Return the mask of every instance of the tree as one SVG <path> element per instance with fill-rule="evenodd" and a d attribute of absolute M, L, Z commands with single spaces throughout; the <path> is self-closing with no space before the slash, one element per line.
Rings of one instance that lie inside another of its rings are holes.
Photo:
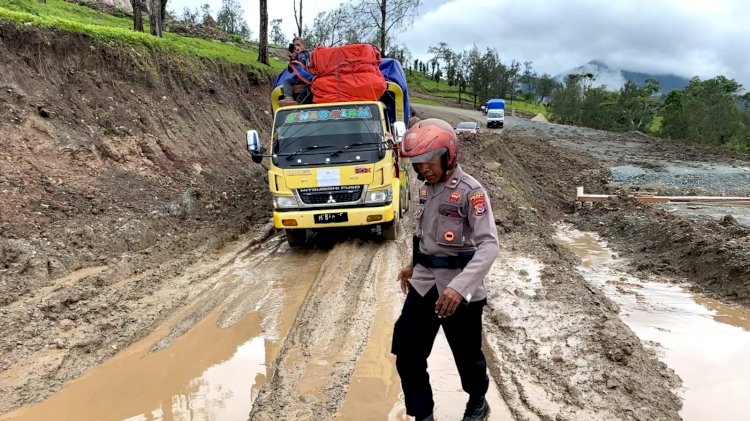
<path fill-rule="evenodd" d="M 353 17 L 358 18 L 361 31 L 365 33 L 364 38 L 371 37 L 376 40 L 382 55 L 387 56 L 389 51 L 389 36 L 393 30 L 408 28 L 412 23 L 415 17 L 421 4 L 421 0 L 360 0 L 353 7 L 354 13 Z M 357 22 L 351 22 L 355 26 Z"/>
<path fill-rule="evenodd" d="M 550 117 L 553 122 L 564 124 L 579 124 L 582 119 L 582 107 L 586 89 L 593 79 L 593 75 L 571 74 L 565 78 L 565 83 L 553 91 L 550 106 Z"/>
<path fill-rule="evenodd" d="M 293 2 L 294 13 L 295 21 L 297 28 L 297 35 L 295 36 L 303 37 L 303 29 L 302 10 L 303 4 L 302 0 L 292 0 Z M 297 1 L 299 4 L 299 14 L 297 8 Z"/>
<path fill-rule="evenodd" d="M 162 37 L 163 29 L 163 20 L 165 8 L 166 8 L 167 0 L 150 0 L 149 6 L 150 28 L 150 33 L 155 36 Z"/>
<path fill-rule="evenodd" d="M 181 17 L 181 21 L 187 24 L 192 25 L 197 25 L 199 16 L 200 13 L 198 9 L 196 9 L 193 12 L 189 7 L 185 6 L 182 13 Z"/>
<path fill-rule="evenodd" d="M 703 143 L 721 146 L 728 145 L 737 146 L 743 143 L 745 129 L 741 112 L 738 106 L 741 97 L 742 85 L 731 79 L 722 76 L 718 76 L 702 82 L 697 76 L 691 80 L 682 92 L 672 91 L 665 101 L 665 105 L 661 113 L 663 117 L 662 134 L 667 137 L 688 139 Z"/>
<path fill-rule="evenodd" d="M 558 85 L 558 83 L 554 80 L 550 74 L 544 72 L 539 78 L 537 84 L 537 94 L 539 103 L 550 100 L 553 92 Z"/>
<path fill-rule="evenodd" d="M 654 79 L 648 79 L 642 87 L 628 79 L 619 92 L 619 96 L 615 107 L 619 117 L 617 123 L 617 129 L 627 131 L 640 131 L 644 132 L 653 119 L 658 109 L 659 101 L 653 95 L 659 91 L 659 82 Z"/>
<path fill-rule="evenodd" d="M 349 43 L 353 39 L 358 39 L 358 35 L 350 26 L 350 11 L 348 7 L 342 4 L 339 8 L 326 12 L 321 12 L 315 17 L 312 29 L 307 31 L 306 41 L 311 45 L 315 46 L 319 45 L 332 46 L 345 43 Z"/>
<path fill-rule="evenodd" d="M 142 15 L 145 8 L 145 5 L 142 0 L 130 0 L 133 11 L 133 28 L 135 31 L 144 32 L 143 19 Z"/>
<path fill-rule="evenodd" d="M 200 18 L 201 22 L 205 25 L 207 21 L 214 21 L 214 20 L 211 14 L 210 6 L 207 2 L 200 7 Z"/>
<path fill-rule="evenodd" d="M 238 0 L 222 0 L 222 6 L 219 11 L 217 17 L 217 22 L 223 31 L 229 34 L 239 35 L 244 38 L 249 38 L 250 34 L 251 34 L 248 26 L 244 18 L 244 12 Z"/>
<path fill-rule="evenodd" d="M 482 87 L 482 75 L 485 67 L 483 62 L 481 53 L 476 45 L 468 52 L 465 54 L 465 59 L 467 63 L 466 74 L 466 86 L 470 89 L 472 94 L 474 107 L 476 108 L 478 96 Z"/>
<path fill-rule="evenodd" d="M 258 61 L 264 64 L 269 65 L 268 56 L 268 19 L 267 0 L 260 0 L 259 4 L 260 6 L 260 17 L 259 40 L 259 52 Z"/>
<path fill-rule="evenodd" d="M 270 35 L 271 43 L 275 45 L 281 46 L 285 46 L 287 40 L 281 29 L 281 23 L 284 21 L 281 19 L 273 19 L 271 22 L 271 28 Z"/>
<path fill-rule="evenodd" d="M 522 64 L 524 65 L 524 70 L 520 80 L 522 84 L 526 85 L 526 91 L 528 100 L 530 101 L 533 99 L 535 92 L 535 87 L 533 87 L 538 79 L 537 75 L 533 70 L 531 61 L 526 61 Z"/>

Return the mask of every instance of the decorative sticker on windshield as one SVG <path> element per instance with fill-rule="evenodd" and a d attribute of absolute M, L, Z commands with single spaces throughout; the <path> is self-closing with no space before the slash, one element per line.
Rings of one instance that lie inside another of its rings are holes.
<path fill-rule="evenodd" d="M 372 118 L 372 113 L 369 107 L 360 107 L 358 108 L 346 108 L 330 110 L 320 110 L 306 111 L 308 110 L 294 111 L 286 116 L 285 123 L 292 123 L 309 122 L 330 120 L 349 119 L 368 119 Z"/>

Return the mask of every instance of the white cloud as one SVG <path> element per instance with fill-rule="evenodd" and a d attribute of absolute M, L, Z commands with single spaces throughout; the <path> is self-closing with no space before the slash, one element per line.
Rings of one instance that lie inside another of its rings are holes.
<path fill-rule="evenodd" d="M 750 10 L 742 1 L 678 1 L 660 0 L 642 1 L 610 0 L 524 1 L 452 0 L 430 10 L 423 11 L 413 27 L 400 37 L 412 51 L 424 58 L 428 47 L 444 41 L 456 50 L 469 49 L 475 44 L 481 49 L 488 47 L 496 48 L 503 60 L 533 61 L 535 70 L 554 74 L 583 64 L 593 59 L 601 60 L 611 66 L 634 71 L 675 74 L 686 77 L 697 76 L 708 78 L 721 74 L 736 79 L 750 88 L 750 35 L 746 22 L 750 22 Z"/>
<path fill-rule="evenodd" d="M 650 73 L 671 73 L 686 77 L 697 75 L 705 79 L 721 74 L 739 81 L 750 90 L 750 31 L 746 29 L 750 18 L 750 8 L 741 0 L 565 0 L 529 1 L 509 0 L 425 0 L 413 27 L 398 36 L 399 41 L 406 44 L 415 56 L 425 59 L 428 47 L 445 41 L 455 50 L 469 49 L 475 44 L 481 49 L 496 48 L 503 60 L 533 61 L 535 71 L 555 74 L 597 59 L 617 68 Z M 269 0 L 269 19 L 282 18 L 286 35 L 290 37 L 295 30 L 292 0 Z M 303 0 L 303 20 L 310 27 L 317 13 L 337 8 L 343 0 Z M 242 3 L 247 22 L 257 37 L 259 16 L 258 0 Z M 179 13 L 185 5 L 195 8 L 207 0 L 172 0 L 168 7 Z M 215 12 L 221 4 L 221 0 L 208 0 Z"/>

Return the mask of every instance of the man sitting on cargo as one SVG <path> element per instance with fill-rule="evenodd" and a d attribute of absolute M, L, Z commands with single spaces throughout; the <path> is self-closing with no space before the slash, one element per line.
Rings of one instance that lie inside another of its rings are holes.
<path fill-rule="evenodd" d="M 283 82 L 283 92 L 284 98 L 278 101 L 280 106 L 296 105 L 298 98 L 302 103 L 309 93 L 309 84 L 313 76 L 307 70 L 310 58 L 310 52 L 305 49 L 303 41 L 300 37 L 295 37 L 290 45 L 289 60 L 290 58 L 289 70 L 294 72 L 294 76 L 288 79 Z M 294 95 L 295 87 L 301 86 L 302 88 L 295 97 Z"/>

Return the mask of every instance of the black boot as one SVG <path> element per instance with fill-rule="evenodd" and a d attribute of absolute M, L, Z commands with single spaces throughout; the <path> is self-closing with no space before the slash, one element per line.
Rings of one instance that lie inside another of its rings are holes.
<path fill-rule="evenodd" d="M 465 410 L 464 415 L 463 421 L 483 421 L 487 420 L 490 412 L 490 408 L 484 396 L 480 397 L 482 398 L 476 399 L 472 399 L 470 398 Z"/>

